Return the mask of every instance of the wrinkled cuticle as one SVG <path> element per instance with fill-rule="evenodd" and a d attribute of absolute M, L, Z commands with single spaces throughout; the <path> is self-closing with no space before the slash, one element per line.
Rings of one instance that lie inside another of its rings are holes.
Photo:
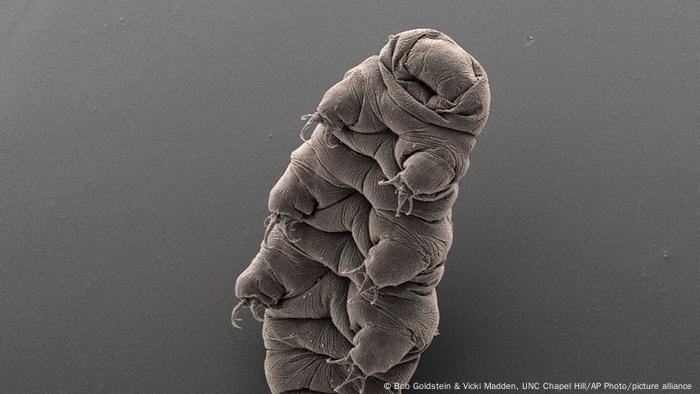
<path fill-rule="evenodd" d="M 267 338 L 272 340 L 275 341 L 284 343 L 291 346 L 294 344 L 290 344 L 288 341 L 298 338 L 299 337 L 295 334 L 290 335 L 285 337 L 279 337 L 273 336 L 268 333 L 267 335 L 266 333 Z"/>

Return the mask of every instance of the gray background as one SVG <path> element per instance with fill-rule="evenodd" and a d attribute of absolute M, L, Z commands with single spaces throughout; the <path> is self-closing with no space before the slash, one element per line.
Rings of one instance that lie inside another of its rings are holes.
<path fill-rule="evenodd" d="M 700 264 L 700 161 L 698 69 L 700 58 L 699 1 L 444 2 L 371 2 L 93 1 L 0 1 L 0 392 L 266 392 L 260 325 L 247 315 L 241 332 L 230 327 L 234 280 L 256 253 L 262 236 L 268 192 L 287 165 L 289 154 L 298 144 L 299 115 L 313 111 L 324 91 L 340 79 L 346 70 L 380 49 L 389 34 L 415 27 L 436 27 L 452 37 L 482 62 L 492 82 L 492 114 L 475 151 L 454 212 L 455 240 L 440 287 L 441 332 L 424 356 L 413 381 L 571 381 L 590 380 L 700 383 L 700 316 Z"/>

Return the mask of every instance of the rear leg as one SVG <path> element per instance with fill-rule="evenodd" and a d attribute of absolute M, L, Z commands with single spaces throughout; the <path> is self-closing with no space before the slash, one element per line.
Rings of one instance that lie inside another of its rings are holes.
<path fill-rule="evenodd" d="M 232 322 L 235 327 L 240 328 L 238 324 L 240 313 L 249 306 L 256 320 L 261 320 L 267 307 L 278 304 L 281 299 L 294 297 L 308 290 L 329 270 L 321 264 L 308 258 L 297 250 L 286 235 L 288 231 L 285 226 L 276 226 L 270 233 L 268 243 L 263 242 L 259 251 L 251 263 L 236 280 L 235 291 L 236 296 L 241 300 L 232 313 Z"/>
<path fill-rule="evenodd" d="M 327 363 L 332 364 L 347 365 L 349 373 L 345 381 L 335 387 L 336 391 L 351 384 L 358 388 L 360 394 L 364 391 L 367 378 L 373 375 L 387 372 L 396 365 L 416 346 L 410 335 L 401 334 L 394 330 L 390 330 L 371 324 L 366 324 L 355 336 L 353 340 L 354 346 L 345 357 L 338 359 L 328 359 Z"/>

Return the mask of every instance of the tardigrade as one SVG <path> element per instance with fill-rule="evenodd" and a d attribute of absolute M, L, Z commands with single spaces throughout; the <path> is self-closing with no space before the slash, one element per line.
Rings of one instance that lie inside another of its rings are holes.
<path fill-rule="evenodd" d="M 446 257 L 453 240 L 451 216 L 459 182 L 469 168 L 469 155 L 488 117 L 490 98 L 488 77 L 478 61 L 442 32 L 430 29 L 416 29 L 392 35 L 378 54 L 370 57 L 345 73 L 344 78 L 325 93 L 315 112 L 302 118 L 308 121 L 301 132 L 304 143 L 291 154 L 290 164 L 270 193 L 267 226 L 259 252 L 236 282 L 236 296 L 241 300 L 234 310 L 232 321 L 237 326 L 241 310 L 247 306 L 262 323 L 266 351 L 265 372 L 272 393 L 374 393 L 399 392 L 394 383 L 408 383 L 422 354 L 437 333 L 439 314 L 435 288 L 443 274 Z"/>

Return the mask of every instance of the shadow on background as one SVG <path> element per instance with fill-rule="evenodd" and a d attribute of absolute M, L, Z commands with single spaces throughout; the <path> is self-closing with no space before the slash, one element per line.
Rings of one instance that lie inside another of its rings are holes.
<path fill-rule="evenodd" d="M 700 145 L 698 135 L 699 2 L 490 2 L 380 3 L 188 1 L 125 2 L 44 0 L 0 2 L 0 386 L 0 392 L 266 392 L 260 325 L 248 317 L 241 332 L 230 327 L 234 280 L 255 254 L 262 236 L 268 192 L 286 167 L 290 152 L 298 145 L 299 115 L 313 111 L 325 90 L 340 79 L 345 71 L 381 48 L 389 34 L 415 27 L 433 27 L 449 34 L 480 61 L 492 79 L 492 115 L 479 141 L 454 212 L 455 240 L 440 291 L 441 332 L 424 356 L 414 382 L 637 380 L 699 384 L 700 290 Z"/>

